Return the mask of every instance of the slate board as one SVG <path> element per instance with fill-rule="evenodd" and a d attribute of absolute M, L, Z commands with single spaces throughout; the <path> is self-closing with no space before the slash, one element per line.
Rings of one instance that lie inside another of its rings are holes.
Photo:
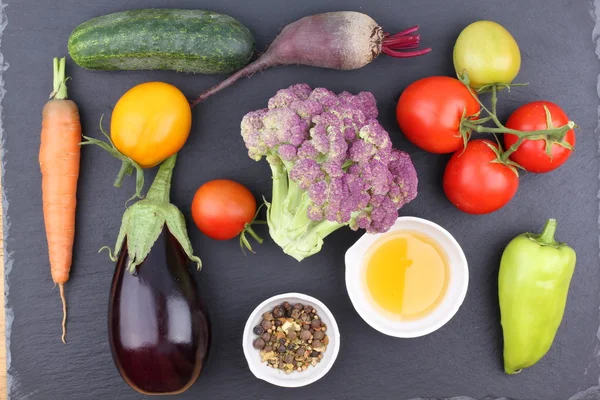
<path fill-rule="evenodd" d="M 382 57 L 361 70 L 347 72 L 301 67 L 276 68 L 242 81 L 195 109 L 193 132 L 177 163 L 171 199 L 186 213 L 192 243 L 206 265 L 197 280 L 212 316 L 213 344 L 209 361 L 199 381 L 178 399 L 406 399 L 418 397 L 471 396 L 478 399 L 504 396 L 521 400 L 566 400 L 576 393 L 578 399 L 600 399 L 597 389 L 583 390 L 598 384 L 597 338 L 600 279 L 598 249 L 598 160 L 596 79 L 599 70 L 591 33 L 594 26 L 593 5 L 587 1 L 454 1 L 416 0 L 370 2 L 305 0 L 301 2 L 259 1 L 128 0 L 79 1 L 75 0 L 7 0 L 2 20 L 7 23 L 1 39 L 4 67 L 3 129 L 2 144 L 4 169 L 8 367 L 10 399 L 139 399 L 143 397 L 125 385 L 113 365 L 107 342 L 106 311 L 113 264 L 97 249 L 114 241 L 126 201 L 134 189 L 131 179 L 120 190 L 111 186 L 120 165 L 97 148 L 83 148 L 74 265 L 67 291 L 70 312 L 68 346 L 60 343 L 60 302 L 48 273 L 47 252 L 42 222 L 39 169 L 37 160 L 41 109 L 51 89 L 51 58 L 66 53 L 67 36 L 76 25 L 92 17 L 126 9 L 152 7 L 208 8 L 228 13 L 247 25 L 256 35 L 258 51 L 262 50 L 285 24 L 312 13 L 343 9 L 367 12 L 390 32 L 420 23 L 424 45 L 435 48 L 428 56 L 405 61 Z M 268 98 L 279 89 L 301 81 L 339 91 L 372 91 L 378 100 L 381 122 L 389 131 L 396 146 L 410 152 L 420 176 L 419 196 L 400 213 L 428 218 L 449 229 L 462 244 L 470 264 L 470 288 L 461 310 L 446 326 L 429 336 L 408 340 L 389 338 L 370 328 L 354 311 L 345 290 L 343 252 L 361 235 L 344 228 L 328 239 L 322 252 L 299 265 L 268 240 L 255 255 L 244 257 L 236 241 L 215 242 L 202 235 L 192 226 L 188 208 L 196 187 L 213 178 L 233 178 L 248 186 L 257 197 L 270 194 L 270 175 L 267 163 L 249 160 L 239 133 L 239 121 L 246 112 L 264 107 Z M 393 114 L 399 93 L 412 81 L 430 75 L 452 75 L 452 44 L 463 26 L 478 19 L 494 19 L 509 29 L 519 42 L 524 62 L 518 80 L 531 85 L 502 95 L 500 111 L 503 118 L 522 103 L 545 98 L 559 103 L 581 127 L 575 155 L 561 170 L 545 175 L 524 174 L 516 198 L 502 210 L 487 216 L 469 216 L 456 210 L 444 197 L 441 187 L 442 171 L 448 157 L 427 154 L 408 144 L 399 131 Z M 502 346 L 496 287 L 499 258 L 504 245 L 520 231 L 539 230 L 549 216 L 559 219 L 558 239 L 571 243 L 579 257 L 563 323 L 551 351 L 537 366 L 510 378 L 502 371 Z M 273 294 L 294 290 L 314 295 L 328 305 L 337 318 L 342 336 L 341 351 L 335 366 L 323 380 L 304 388 L 287 390 L 256 380 L 247 368 L 240 344 L 245 319 L 257 304 Z M 143 81 L 160 80 L 178 85 L 190 98 L 223 78 L 219 76 L 195 76 L 163 72 L 89 72 L 68 62 L 69 94 L 80 106 L 85 133 L 99 137 L 98 122 L 102 114 L 109 116 L 112 107 L 125 90 Z"/>

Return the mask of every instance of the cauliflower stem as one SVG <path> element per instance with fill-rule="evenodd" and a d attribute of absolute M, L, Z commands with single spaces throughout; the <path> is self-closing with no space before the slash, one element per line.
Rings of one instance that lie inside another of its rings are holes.
<path fill-rule="evenodd" d="M 271 238 L 282 248 L 284 252 L 299 261 L 320 251 L 324 242 L 325 237 L 345 225 L 334 221 L 313 221 L 306 215 L 311 202 L 307 192 L 303 190 L 293 181 L 289 179 L 288 172 L 283 165 L 271 165 L 273 185 L 272 199 L 270 203 L 265 200 L 267 208 L 267 221 Z"/>

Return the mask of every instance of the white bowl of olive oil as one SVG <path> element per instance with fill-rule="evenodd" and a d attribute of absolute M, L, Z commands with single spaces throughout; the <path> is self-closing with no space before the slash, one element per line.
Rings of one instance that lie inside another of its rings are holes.
<path fill-rule="evenodd" d="M 392 336 L 406 338 L 423 336 L 437 330 L 445 324 L 456 314 L 466 295 L 469 279 L 468 264 L 462 248 L 451 234 L 439 225 L 424 219 L 413 217 L 399 217 L 390 230 L 382 234 L 364 234 L 345 254 L 346 272 L 346 285 L 349 296 L 357 312 L 367 323 L 380 332 Z"/>

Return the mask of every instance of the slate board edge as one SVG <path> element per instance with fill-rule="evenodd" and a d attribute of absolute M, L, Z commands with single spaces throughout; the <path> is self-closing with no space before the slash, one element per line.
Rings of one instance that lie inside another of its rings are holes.
<path fill-rule="evenodd" d="M 11 353 L 10 354 L 11 328 L 14 314 L 8 300 L 8 296 L 10 288 L 9 281 L 9 276 L 12 269 L 13 261 L 11 254 L 6 251 L 6 240 L 10 226 L 10 222 L 7 212 L 9 205 L 7 198 L 4 192 L 4 184 L 2 184 L 2 207 L 3 205 L 2 217 L 4 241 L 4 262 L 5 274 L 4 289 L 5 311 L 5 341 L 6 363 L 6 386 L 7 398 L 10 398 L 10 394 L 15 381 L 10 373 Z M 4 55 L 0 52 L 0 154 L 1 159 L 4 160 L 5 147 L 4 145 L 5 139 L 3 125 L 3 114 L 2 101 L 5 94 L 3 73 L 8 68 L 8 64 L 4 60 Z M 1 47 L 1 40 L 2 34 L 8 23 L 5 9 L 6 5 L 4 1 L 0 0 L 0 49 Z M 2 160 L 2 172 L 1 177 L 2 183 L 4 183 L 5 173 L 5 164 Z"/>

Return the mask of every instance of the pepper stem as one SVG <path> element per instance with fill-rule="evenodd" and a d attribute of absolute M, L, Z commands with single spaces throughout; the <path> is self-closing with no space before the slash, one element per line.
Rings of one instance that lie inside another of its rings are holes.
<path fill-rule="evenodd" d="M 53 99 L 60 100 L 67 99 L 67 93 L 65 73 L 65 58 L 53 58 L 53 91 L 49 97 Z"/>
<path fill-rule="evenodd" d="M 537 237 L 537 239 L 540 243 L 548 245 L 552 245 L 556 243 L 554 237 L 557 226 L 556 219 L 548 219 L 541 233 Z"/>
<path fill-rule="evenodd" d="M 147 199 L 162 203 L 170 203 L 170 196 L 171 180 L 177 157 L 177 152 L 161 163 L 160 167 L 150 188 L 147 194 Z"/>

